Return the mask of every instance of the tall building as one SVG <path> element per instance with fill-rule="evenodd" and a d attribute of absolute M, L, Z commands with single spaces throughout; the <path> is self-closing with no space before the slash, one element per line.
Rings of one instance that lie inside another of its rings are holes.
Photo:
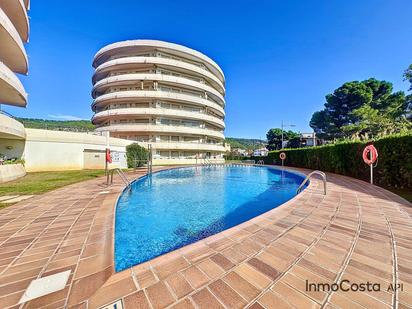
<path fill-rule="evenodd" d="M 29 0 L 0 0 L 0 104 L 12 105 L 14 106 L 25 107 L 27 103 L 27 94 L 22 84 L 14 73 L 27 74 L 28 70 L 28 58 L 23 44 L 28 41 L 29 33 L 29 22 L 27 12 L 29 5 Z M 0 159 L 9 158 L 20 158 L 24 146 L 24 140 L 26 135 L 24 127 L 22 124 L 0 110 Z"/>
<path fill-rule="evenodd" d="M 93 100 L 92 109 L 95 113 L 92 119 L 98 131 L 109 131 L 111 136 L 136 141 L 144 145 L 151 144 L 155 163 L 193 163 L 195 159 L 223 160 L 224 146 L 225 110 L 225 80 L 223 72 L 213 60 L 198 51 L 176 44 L 154 40 L 132 40 L 111 44 L 98 51 L 92 64 L 95 70 L 92 80 L 93 84 L 92 94 Z"/>

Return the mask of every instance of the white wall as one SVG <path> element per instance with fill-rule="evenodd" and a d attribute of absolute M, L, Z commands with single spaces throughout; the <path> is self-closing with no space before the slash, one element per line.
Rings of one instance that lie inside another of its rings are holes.
<path fill-rule="evenodd" d="M 84 133 L 78 133 L 59 131 L 32 129 L 26 129 L 26 143 L 23 156 L 25 163 L 27 172 L 42 171 L 71 170 L 79 170 L 84 168 L 84 154 L 85 150 L 91 151 L 96 150 L 96 153 L 105 150 L 107 140 L 105 136 L 100 136 Z M 111 151 L 116 151 L 122 154 L 126 152 L 125 147 L 133 141 L 114 138 L 110 138 L 109 143 Z M 108 167 L 112 168 L 116 167 L 127 168 L 123 159 L 118 163 L 114 162 Z M 105 156 L 101 156 L 103 161 Z"/>
<path fill-rule="evenodd" d="M 21 164 L 8 164 L 6 165 L 0 165 L 0 183 L 2 183 L 14 180 L 24 176 L 26 172 L 23 165 Z"/>

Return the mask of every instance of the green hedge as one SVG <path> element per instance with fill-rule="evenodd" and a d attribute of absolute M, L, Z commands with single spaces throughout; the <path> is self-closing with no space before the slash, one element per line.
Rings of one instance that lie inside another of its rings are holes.
<path fill-rule="evenodd" d="M 377 167 L 374 170 L 374 183 L 381 186 L 405 189 L 412 189 L 412 135 L 396 135 L 383 138 L 370 142 L 350 141 L 316 147 L 312 147 L 293 149 L 288 149 L 282 150 L 286 153 L 285 166 L 300 167 L 325 171 L 344 175 L 368 181 L 370 177 L 369 166 L 364 163 L 362 157 L 362 153 L 365 146 L 372 143 L 377 149 L 379 155 Z M 279 157 L 280 151 L 271 151 L 265 161 L 266 164 L 281 164 Z"/>
<path fill-rule="evenodd" d="M 134 143 L 127 146 L 126 145 L 126 150 L 127 162 L 128 168 L 133 168 L 140 167 L 147 163 L 149 153 L 147 149 L 141 146 L 136 143 Z"/>

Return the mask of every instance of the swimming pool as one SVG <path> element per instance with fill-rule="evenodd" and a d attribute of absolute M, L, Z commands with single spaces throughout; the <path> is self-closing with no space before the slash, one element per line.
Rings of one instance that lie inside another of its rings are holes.
<path fill-rule="evenodd" d="M 239 224 L 280 205 L 295 196 L 297 187 L 304 180 L 301 175 L 273 168 L 258 166 L 227 166 L 193 167 L 177 168 L 154 173 L 150 176 L 143 177 L 132 184 L 132 190 L 124 191 L 119 199 L 116 210 L 115 237 L 115 271 L 120 271 L 214 234 Z"/>

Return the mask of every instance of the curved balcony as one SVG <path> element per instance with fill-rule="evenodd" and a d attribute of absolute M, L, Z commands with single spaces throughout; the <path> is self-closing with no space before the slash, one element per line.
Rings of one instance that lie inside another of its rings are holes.
<path fill-rule="evenodd" d="M 214 73 L 224 84 L 225 80 L 223 72 L 217 64 L 211 59 L 205 55 L 197 51 L 181 45 L 157 40 L 129 40 L 127 41 L 117 42 L 106 46 L 99 50 L 94 57 L 93 66 L 95 68 L 106 61 L 110 57 L 116 54 L 116 55 L 124 53 L 142 52 L 153 49 L 166 52 L 175 56 L 189 59 L 194 61 L 198 61 L 205 64 L 209 70 Z"/>
<path fill-rule="evenodd" d="M 96 128 L 96 131 L 125 132 L 132 132 L 161 133 L 182 134 L 199 135 L 217 138 L 220 140 L 224 140 L 224 136 L 222 132 L 206 129 L 194 127 L 176 126 L 163 125 L 145 124 L 115 124 Z"/>
<path fill-rule="evenodd" d="M 201 106 L 206 106 L 211 108 L 218 114 L 224 118 L 225 114 L 223 107 L 213 102 L 199 97 L 162 91 L 119 91 L 102 95 L 96 98 L 92 104 L 92 108 L 94 111 L 96 106 L 104 106 L 110 103 L 115 102 L 134 102 L 140 100 L 157 100 L 155 99 L 162 100 L 169 102 L 177 102 L 196 105 Z"/>
<path fill-rule="evenodd" d="M 0 41 L 2 45 L 0 49 L 0 59 L 13 71 L 19 73 L 26 74 L 28 70 L 28 61 L 26 52 L 24 48 L 23 43 L 19 34 L 13 24 L 2 9 L 0 7 Z"/>
<path fill-rule="evenodd" d="M 19 34 L 21 39 L 25 42 L 29 41 L 28 40 L 29 34 L 29 22 L 26 8 L 25 4 L 23 0 L 12 0 L 14 1 L 6 0 L 0 0 L 0 6 L 13 24 Z"/>
<path fill-rule="evenodd" d="M 97 67 L 92 79 L 93 83 L 95 83 L 106 76 L 110 72 L 116 70 L 120 70 L 140 68 L 145 65 L 151 67 L 158 66 L 169 69 L 173 69 L 184 70 L 187 74 L 191 74 L 195 76 L 204 78 L 210 83 L 223 95 L 225 94 L 225 89 L 223 84 L 215 75 L 208 71 L 195 65 L 173 59 L 154 57 L 142 57 L 127 57 L 110 60 Z"/>
<path fill-rule="evenodd" d="M 222 95 L 218 91 L 213 88 L 209 86 L 196 81 L 191 80 L 186 78 L 160 74 L 138 73 L 134 74 L 127 74 L 112 76 L 101 80 L 94 85 L 92 92 L 92 97 L 96 98 L 98 92 L 104 92 L 110 87 L 119 86 L 123 86 L 136 85 L 140 86 L 140 81 L 155 81 L 160 82 L 164 85 L 173 86 L 177 86 L 181 88 L 205 92 L 216 100 L 220 102 L 224 107 L 225 101 Z"/>
<path fill-rule="evenodd" d="M 181 150 L 186 151 L 184 150 L 201 151 L 208 151 L 225 152 L 225 147 L 221 145 L 207 144 L 203 143 L 199 143 L 177 142 L 150 142 L 154 150 Z M 145 146 L 150 143 L 139 142 L 140 145 L 141 143 L 144 147 Z"/>
<path fill-rule="evenodd" d="M 23 86 L 20 81 L 16 76 L 7 66 L 0 62 L 0 102 L 3 104 L 13 105 L 16 106 L 25 107 L 27 103 L 27 95 L 25 91 Z"/>
<path fill-rule="evenodd" d="M 9 139 L 25 139 L 26 137 L 26 133 L 23 124 L 12 118 L 8 116 L 1 113 L 0 114 L 0 138 Z"/>
<path fill-rule="evenodd" d="M 181 119 L 188 119 L 205 121 L 212 124 L 224 129 L 225 127 L 224 121 L 218 118 L 209 115 L 181 110 L 177 110 L 160 108 L 120 108 L 118 109 L 108 110 L 96 113 L 92 118 L 92 122 L 95 124 L 100 123 L 108 119 L 123 118 L 126 116 L 133 119 L 133 116 L 158 116 L 171 117 Z"/>

